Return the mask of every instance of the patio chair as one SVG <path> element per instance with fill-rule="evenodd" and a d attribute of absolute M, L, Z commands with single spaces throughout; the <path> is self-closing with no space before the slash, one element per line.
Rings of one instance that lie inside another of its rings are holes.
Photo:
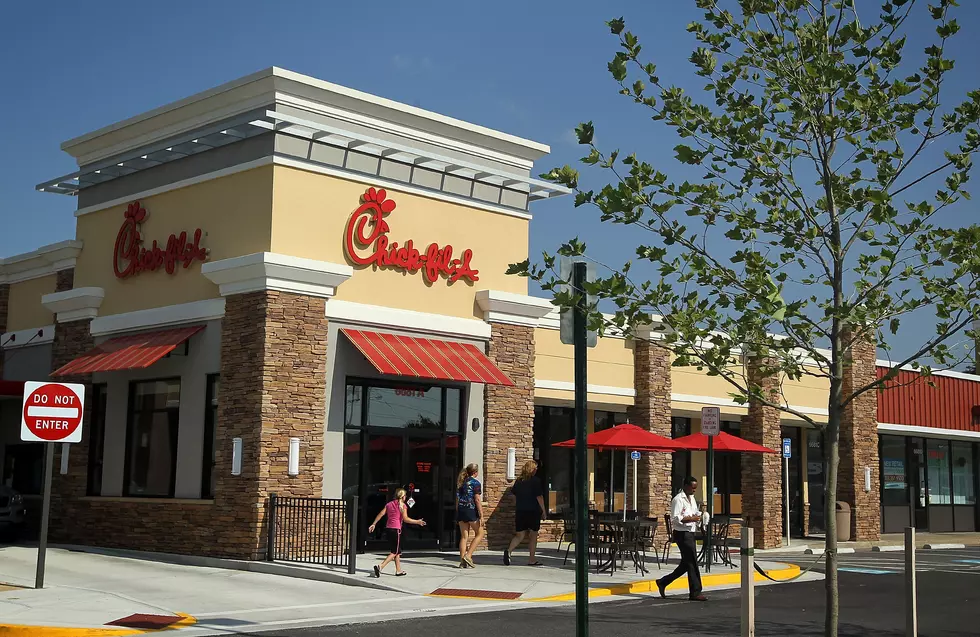
<path fill-rule="evenodd" d="M 662 560 L 665 564 L 668 560 L 670 550 L 673 539 L 673 533 L 671 516 L 669 512 L 664 514 L 666 536 L 662 551 L 663 556 Z"/>
<path fill-rule="evenodd" d="M 611 576 L 615 574 L 616 566 L 616 552 L 621 540 L 615 526 L 611 527 L 600 520 L 590 520 L 589 537 L 589 549 L 596 562 L 596 573 L 601 572 L 603 565 L 608 563 Z"/>
<path fill-rule="evenodd" d="M 566 539 L 568 540 L 563 564 L 567 564 L 568 555 L 571 547 L 575 542 L 577 529 L 574 509 L 566 506 L 562 513 L 563 519 L 563 529 L 559 539 L 558 552 L 560 552 L 562 541 Z"/>
<path fill-rule="evenodd" d="M 656 542 L 657 532 L 659 525 L 659 520 L 655 518 L 651 518 L 648 523 L 640 526 L 638 541 L 638 548 L 645 566 L 648 546 L 652 551 L 659 570 L 661 568 L 661 562 Z"/>

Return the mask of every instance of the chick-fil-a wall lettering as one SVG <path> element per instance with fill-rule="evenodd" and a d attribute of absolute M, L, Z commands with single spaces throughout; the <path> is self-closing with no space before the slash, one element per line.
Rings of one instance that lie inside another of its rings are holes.
<path fill-rule="evenodd" d="M 148 271 L 154 271 L 163 267 L 168 274 L 174 274 L 179 263 L 186 269 L 196 261 L 207 261 L 209 251 L 199 245 L 203 234 L 200 228 L 194 231 L 192 241 L 188 238 L 186 230 L 177 235 L 171 233 L 164 247 L 160 247 L 155 239 L 150 247 L 144 247 L 141 232 L 141 225 L 148 214 L 138 201 L 129 204 L 124 214 L 124 221 L 120 228 L 114 245 L 113 268 L 116 277 L 123 279 Z"/>
<path fill-rule="evenodd" d="M 370 187 L 362 197 L 362 203 L 352 215 L 347 224 L 345 235 L 345 248 L 349 259 L 356 265 L 372 265 L 403 270 L 413 273 L 420 271 L 429 283 L 435 283 L 442 276 L 447 277 L 450 284 L 459 280 L 478 281 L 479 272 L 471 267 L 472 250 L 464 249 L 457 258 L 453 258 L 454 248 L 450 244 L 440 248 L 439 243 L 431 243 L 423 252 L 416 248 L 412 239 L 406 240 L 403 246 L 389 240 L 388 235 L 390 228 L 384 217 L 392 212 L 396 206 L 394 200 L 388 199 L 386 190 Z"/>

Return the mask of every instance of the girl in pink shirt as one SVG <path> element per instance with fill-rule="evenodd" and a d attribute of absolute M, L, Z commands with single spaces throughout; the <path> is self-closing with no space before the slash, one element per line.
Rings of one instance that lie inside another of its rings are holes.
<path fill-rule="evenodd" d="M 425 527 L 425 521 L 409 518 L 405 502 L 407 495 L 405 489 L 399 488 L 394 493 L 393 499 L 387 503 L 384 509 L 378 513 L 374 521 L 368 529 L 369 533 L 373 533 L 377 524 L 382 517 L 386 517 L 386 535 L 389 545 L 389 554 L 381 564 L 374 566 L 374 576 L 380 578 L 382 570 L 394 559 L 397 577 L 408 574 L 402 570 L 400 561 L 401 549 L 401 536 L 403 523 Z"/>

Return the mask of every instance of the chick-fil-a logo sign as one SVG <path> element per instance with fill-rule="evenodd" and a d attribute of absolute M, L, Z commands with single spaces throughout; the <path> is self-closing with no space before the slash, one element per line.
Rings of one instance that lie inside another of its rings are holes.
<path fill-rule="evenodd" d="M 384 218 L 396 208 L 395 202 L 388 198 L 385 190 L 371 187 L 362 197 L 362 203 L 349 219 L 345 234 L 345 246 L 348 257 L 355 264 L 399 269 L 414 273 L 420 271 L 429 283 L 435 283 L 442 276 L 446 276 L 450 284 L 462 279 L 473 282 L 478 281 L 479 271 L 471 268 L 472 250 L 464 249 L 458 258 L 453 259 L 454 249 L 450 244 L 442 247 L 433 242 L 423 251 L 417 250 L 411 238 L 401 246 L 396 242 L 390 242 L 388 236 L 390 229 Z"/>
<path fill-rule="evenodd" d="M 114 247 L 113 266 L 115 276 L 122 279 L 147 271 L 154 271 L 163 267 L 168 274 L 174 274 L 179 263 L 186 269 L 195 261 L 207 261 L 208 250 L 199 246 L 203 231 L 199 228 L 195 230 L 192 241 L 188 239 L 187 232 L 183 231 L 178 235 L 170 234 L 165 247 L 161 248 L 155 239 L 150 247 L 144 247 L 141 232 L 141 225 L 148 215 L 147 211 L 137 202 L 130 203 L 124 214 L 124 221 L 118 232 Z"/>

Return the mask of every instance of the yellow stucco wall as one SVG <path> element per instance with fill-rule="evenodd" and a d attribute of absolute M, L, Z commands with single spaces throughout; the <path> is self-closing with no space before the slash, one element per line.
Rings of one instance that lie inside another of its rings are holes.
<path fill-rule="evenodd" d="M 595 348 L 590 348 L 588 352 L 588 381 L 590 385 L 599 385 L 632 389 L 633 385 L 633 357 L 632 342 L 621 338 L 600 338 Z M 573 356 L 573 347 L 561 343 L 559 331 L 554 329 L 536 328 L 535 333 L 535 375 L 537 379 L 570 383 L 574 381 Z M 632 398 L 626 398 L 627 402 L 615 401 L 619 404 L 632 404 Z"/>
<path fill-rule="evenodd" d="M 141 230 L 145 248 L 151 246 L 154 239 L 165 247 L 169 234 L 186 231 L 190 237 L 199 226 L 205 233 L 200 245 L 210 250 L 209 260 L 213 261 L 271 250 L 272 166 L 266 166 L 141 199 L 141 203 L 148 213 Z M 144 272 L 126 279 L 116 279 L 113 270 L 113 248 L 128 204 L 123 204 L 78 217 L 75 236 L 85 244 L 76 264 L 74 284 L 76 288 L 93 286 L 105 288 L 105 298 L 98 313 L 102 316 L 219 297 L 218 288 L 200 273 L 201 263 L 196 261 L 186 271 L 181 265 L 172 276 L 163 270 Z"/>
<path fill-rule="evenodd" d="M 336 298 L 348 301 L 466 318 L 483 317 L 475 304 L 475 292 L 481 288 L 523 294 L 527 293 L 527 279 L 505 274 L 508 264 L 527 259 L 529 220 L 389 189 L 387 198 L 396 201 L 396 209 L 384 217 L 390 227 L 389 240 L 401 244 L 412 238 L 416 248 L 423 252 L 429 244 L 452 245 L 456 258 L 467 248 L 473 251 L 471 266 L 480 272 L 474 285 L 463 280 L 450 285 L 445 278 L 428 285 L 421 271 L 413 274 L 393 269 L 377 269 L 372 266 L 355 266 L 354 276 L 339 287 Z M 344 230 L 349 219 L 360 203 L 368 185 L 290 167 L 276 166 L 274 176 L 272 252 L 336 263 L 348 263 L 344 248 Z"/>
<path fill-rule="evenodd" d="M 46 326 L 54 323 L 53 315 L 41 305 L 41 296 L 55 292 L 57 275 L 50 275 L 10 284 L 7 323 L 6 327 L 7 331 L 15 331 Z"/>

